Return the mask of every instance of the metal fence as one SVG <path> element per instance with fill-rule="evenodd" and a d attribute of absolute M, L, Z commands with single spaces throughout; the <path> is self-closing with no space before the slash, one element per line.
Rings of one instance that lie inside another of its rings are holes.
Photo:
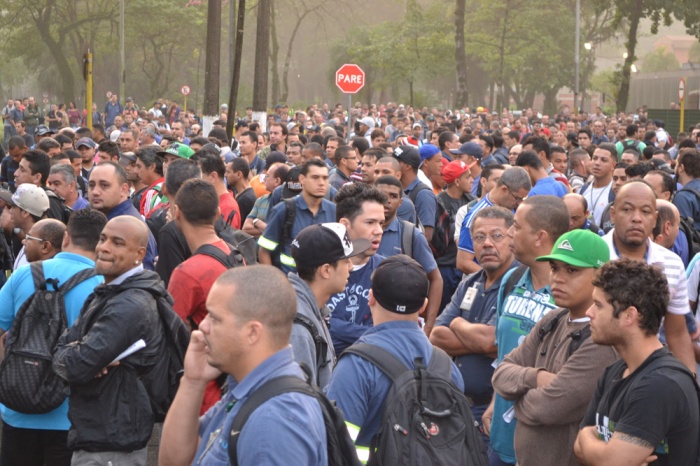
<path fill-rule="evenodd" d="M 645 105 L 651 109 L 667 109 L 671 107 L 671 102 L 678 103 L 678 87 L 680 78 L 686 78 L 685 88 L 686 110 L 700 110 L 700 70 L 680 70 L 671 72 L 645 73 L 639 73 L 633 74 L 630 89 L 630 95 L 627 108 L 629 112 Z"/>

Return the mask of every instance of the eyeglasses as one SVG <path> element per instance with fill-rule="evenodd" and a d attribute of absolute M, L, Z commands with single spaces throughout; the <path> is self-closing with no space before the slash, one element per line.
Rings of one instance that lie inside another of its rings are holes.
<path fill-rule="evenodd" d="M 25 237 L 25 239 L 30 240 L 32 240 L 40 242 L 44 242 L 45 240 L 41 238 L 36 237 L 26 234 Z"/>
<path fill-rule="evenodd" d="M 475 235 L 471 238 L 474 244 L 483 244 L 488 237 L 493 243 L 500 243 L 505 239 L 506 235 L 502 233 L 494 233 L 490 235 Z"/>
<path fill-rule="evenodd" d="M 516 195 L 509 189 L 509 192 L 517 202 L 522 202 L 527 198 L 525 197 L 520 197 Z"/>

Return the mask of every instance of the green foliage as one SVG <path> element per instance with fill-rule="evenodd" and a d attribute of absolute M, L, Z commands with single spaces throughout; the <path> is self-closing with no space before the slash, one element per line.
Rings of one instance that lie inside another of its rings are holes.
<path fill-rule="evenodd" d="M 695 42 L 691 47 L 689 53 L 689 61 L 693 63 L 700 63 L 700 40 L 699 42 Z"/>
<path fill-rule="evenodd" d="M 645 72 L 658 72 L 679 70 L 681 66 L 674 54 L 665 47 L 660 47 L 647 54 L 643 57 L 640 71 Z"/>

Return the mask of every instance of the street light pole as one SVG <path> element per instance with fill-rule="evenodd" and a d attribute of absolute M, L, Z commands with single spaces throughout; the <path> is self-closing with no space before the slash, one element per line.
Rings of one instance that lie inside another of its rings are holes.
<path fill-rule="evenodd" d="M 576 0 L 575 23 L 575 79 L 574 102 L 574 111 L 577 116 L 578 114 L 578 102 L 580 79 L 580 63 L 579 50 L 580 46 L 579 42 L 580 38 L 580 0 Z"/>
<path fill-rule="evenodd" d="M 119 28 L 120 30 L 119 34 L 120 38 L 120 63 L 119 86 L 119 100 L 124 106 L 125 102 L 125 42 L 124 27 L 125 19 L 124 4 L 124 0 L 119 0 L 120 18 Z M 87 110 L 91 112 L 91 109 Z"/>

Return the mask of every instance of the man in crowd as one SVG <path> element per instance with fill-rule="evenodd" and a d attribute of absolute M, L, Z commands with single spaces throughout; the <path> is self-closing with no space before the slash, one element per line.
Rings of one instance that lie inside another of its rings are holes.
<path fill-rule="evenodd" d="M 72 464 L 145 464 L 147 453 L 146 446 L 151 436 L 154 420 L 149 397 L 138 379 L 140 373 L 148 372 L 164 355 L 166 340 L 153 293 L 167 293 L 157 274 L 143 269 L 142 263 L 145 256 L 150 232 L 142 221 L 127 215 L 111 219 L 103 229 L 96 247 L 95 271 L 104 277 L 105 284 L 86 301 L 82 314 L 70 329 L 60 339 L 54 355 L 53 369 L 70 385 L 69 412 L 71 426 L 68 436 L 68 446 L 73 452 Z M 145 347 L 125 358 L 116 367 L 111 363 L 125 350 L 139 340 L 145 341 Z"/>
<path fill-rule="evenodd" d="M 489 405 L 493 392 L 491 381 L 493 370 L 492 362 L 497 350 L 495 343 L 495 318 L 498 294 L 502 278 L 516 263 L 506 234 L 513 224 L 513 215 L 509 210 L 495 206 L 482 209 L 475 214 L 471 227 L 476 257 L 483 268 L 478 272 L 468 276 L 460 283 L 445 310 L 437 319 L 436 326 L 430 336 L 431 342 L 455 358 L 463 378 L 466 394 L 471 400 L 472 413 L 479 424 L 482 424 L 481 416 Z M 488 437 L 484 435 L 484 441 L 488 443 Z"/>
<path fill-rule="evenodd" d="M 293 350 L 289 347 L 290 335 L 297 310 L 294 290 L 285 276 L 271 266 L 256 266 L 229 270 L 220 276 L 214 284 L 207 300 L 207 315 L 198 331 L 193 332 L 185 361 L 185 370 L 177 393 L 164 424 L 159 458 L 162 463 L 177 465 L 191 464 L 196 460 L 205 464 L 216 462 L 228 463 L 228 446 L 233 420 L 248 399 L 263 383 L 280 376 L 304 377 L 303 371 L 294 360 Z M 294 463 L 317 466 L 327 464 L 326 433 L 322 413 L 317 401 L 305 394 L 290 392 L 271 398 L 256 409 L 246 423 L 237 441 L 237 464 L 257 464 L 261 461 L 272 464 L 287 464 L 292 457 Z M 220 402 L 200 418 L 199 411 L 207 384 L 224 373 L 228 376 L 228 392 Z M 264 293 L 259 292 L 260 283 L 266 283 L 269 289 Z M 279 413 L 298 413 L 289 416 Z"/>
<path fill-rule="evenodd" d="M 578 193 L 585 197 L 594 220 L 596 224 L 601 225 L 603 212 L 610 202 L 614 201 L 615 197 L 612 178 L 614 169 L 617 163 L 617 158 L 613 145 L 608 143 L 604 143 L 595 149 L 592 159 L 591 172 L 593 176 L 593 180 L 583 185 Z"/>
<path fill-rule="evenodd" d="M 412 201 L 416 207 L 417 218 L 423 226 L 426 239 L 430 242 L 434 230 L 437 201 L 432 189 L 420 181 L 417 175 L 421 161 L 420 156 L 417 149 L 412 146 L 400 146 L 394 150 L 394 156 L 399 162 L 401 175 L 400 179 L 404 188 L 404 192 Z"/>
<path fill-rule="evenodd" d="M 25 254 L 27 235 L 33 226 L 44 217 L 49 208 L 49 200 L 44 190 L 30 183 L 26 183 L 18 186 L 14 194 L 7 191 L 0 191 L 0 198 L 8 204 L 12 220 L 12 224 L 17 233 L 12 236 L 13 249 L 16 253 L 13 270 L 17 270 L 21 267 L 29 262 Z M 40 237 L 35 237 L 34 240 L 30 239 L 28 241 L 42 240 Z M 22 243 L 21 247 L 18 245 Z"/>
<path fill-rule="evenodd" d="M 74 170 L 70 165 L 64 164 L 59 164 L 51 167 L 50 173 L 47 184 L 48 188 L 64 201 L 65 205 L 75 211 L 89 207 L 89 203 L 78 191 L 76 178 Z"/>
<path fill-rule="evenodd" d="M 610 259 L 603 239 L 592 231 L 574 230 L 561 236 L 554 245 L 551 254 L 537 258 L 538 262 L 548 262 L 550 267 L 550 284 L 555 303 L 559 309 L 550 312 L 536 324 L 521 344 L 505 357 L 493 375 L 493 388 L 506 399 L 513 400 L 517 421 L 514 442 L 516 456 L 519 465 L 567 465 L 578 466 L 573 452 L 573 444 L 582 418 L 594 390 L 596 381 L 606 367 L 616 361 L 618 356 L 612 348 L 598 345 L 588 338 L 589 320 L 585 314 L 592 304 L 593 280 L 596 270 Z"/>
<path fill-rule="evenodd" d="M 574 448 L 577 458 L 584 464 L 648 464 L 657 459 L 659 464 L 679 465 L 696 463 L 698 458 L 697 438 L 700 434 L 699 406 L 694 374 L 688 371 L 658 339 L 657 334 L 669 304 L 669 287 L 667 279 L 659 268 L 639 261 L 623 259 L 604 265 L 593 283 L 593 303 L 587 313 L 591 320 L 591 338 L 596 344 L 613 346 L 621 358 L 607 369 L 599 381 L 582 423 Z"/>
<path fill-rule="evenodd" d="M 67 446 L 67 435 L 71 424 L 68 418 L 68 400 L 66 399 L 59 407 L 46 414 L 25 414 L 13 411 L 6 407 L 3 410 L 3 429 L 1 451 L 2 464 L 48 464 L 60 466 L 70 466 L 72 453 Z M 77 273 L 94 267 L 95 249 L 100 234 L 107 220 L 101 212 L 87 209 L 71 216 L 67 226 L 65 235 L 62 239 L 62 251 L 53 258 L 42 263 L 45 279 L 54 278 L 64 283 Z M 26 300 L 36 291 L 30 268 L 24 267 L 13 274 L 0 292 L 0 331 L 5 332 L 11 328 L 19 310 Z M 78 284 L 64 296 L 67 324 L 70 327 L 78 317 L 83 304 L 95 287 L 102 282 L 102 277 L 95 276 Z"/>
<path fill-rule="evenodd" d="M 679 210 L 682 217 L 688 217 L 693 219 L 695 229 L 700 231 L 700 151 L 693 149 L 684 149 L 679 155 L 676 168 L 676 179 L 684 187 L 675 194 L 673 202 Z"/>

